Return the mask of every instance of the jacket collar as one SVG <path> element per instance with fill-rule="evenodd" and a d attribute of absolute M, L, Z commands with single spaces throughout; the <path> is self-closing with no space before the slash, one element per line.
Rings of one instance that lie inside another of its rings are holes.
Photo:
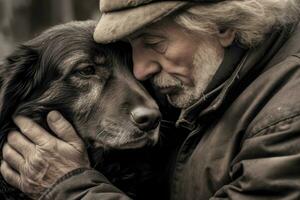
<path fill-rule="evenodd" d="M 270 34 L 264 42 L 260 45 L 254 48 L 248 49 L 244 55 L 236 65 L 235 69 L 228 79 L 214 89 L 204 94 L 201 99 L 191 106 L 181 111 L 181 113 L 176 123 L 176 127 L 182 127 L 187 129 L 192 130 L 196 127 L 197 123 L 196 122 L 209 114 L 215 113 L 224 103 L 228 99 L 229 95 L 232 91 L 238 87 L 238 83 L 240 83 L 244 78 L 248 77 L 249 73 L 255 74 L 259 71 L 262 71 L 263 69 L 274 56 L 283 45 L 293 32 L 297 25 L 293 24 L 285 27 L 281 29 Z M 220 67 L 226 67 L 223 61 Z M 233 54 L 228 54 L 227 56 L 231 56 Z M 226 64 L 235 64 L 231 62 Z M 226 54 L 225 55 L 224 60 L 226 59 Z"/>

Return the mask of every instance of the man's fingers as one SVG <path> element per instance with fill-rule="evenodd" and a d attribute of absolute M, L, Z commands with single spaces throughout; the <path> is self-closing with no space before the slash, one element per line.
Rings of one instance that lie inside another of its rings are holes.
<path fill-rule="evenodd" d="M 57 136 L 66 142 L 70 144 L 77 144 L 81 145 L 82 143 L 81 139 L 79 137 L 73 127 L 59 112 L 55 111 L 51 111 L 48 115 L 47 117 L 48 125 Z"/>
<path fill-rule="evenodd" d="M 15 170 L 19 172 L 20 172 L 22 167 L 23 165 L 24 167 L 25 161 L 21 155 L 11 147 L 10 146 L 8 143 L 5 143 L 2 150 L 3 156 L 3 158 L 5 161 L 7 163 Z"/>
<path fill-rule="evenodd" d="M 45 130 L 36 123 L 30 119 L 22 116 L 18 116 L 14 118 L 14 121 L 16 124 L 20 129 L 23 134 L 33 142 L 38 145 L 43 145 L 49 142 L 49 140 L 53 140 L 53 136 L 51 135 Z"/>
<path fill-rule="evenodd" d="M 20 185 L 21 183 L 21 179 L 19 174 L 15 171 L 4 161 L 1 162 L 1 168 L 0 166 L 1 173 L 5 181 L 11 185 L 17 188 L 19 188 L 21 189 Z"/>
<path fill-rule="evenodd" d="M 34 144 L 30 141 L 23 135 L 20 133 L 16 131 L 13 131 L 9 133 L 7 137 L 7 142 L 10 146 L 11 147 L 15 150 L 22 155 L 27 154 L 29 153 L 27 152 L 32 152 L 35 148 L 35 144 Z"/>

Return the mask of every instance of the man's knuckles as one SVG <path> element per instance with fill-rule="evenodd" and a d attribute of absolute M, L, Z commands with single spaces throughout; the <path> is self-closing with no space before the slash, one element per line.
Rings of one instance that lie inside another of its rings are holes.
<path fill-rule="evenodd" d="M 36 148 L 35 147 L 34 149 L 35 145 L 31 144 L 28 139 L 24 138 L 26 137 L 21 134 L 22 133 L 15 131 L 13 131 L 9 133 L 7 137 L 7 143 L 8 143 L 10 147 L 14 149 L 25 157 L 31 156 L 34 152 Z"/>
<path fill-rule="evenodd" d="M 26 159 L 26 172 L 28 176 L 35 177 L 37 175 L 39 176 L 40 173 L 45 170 L 48 166 L 48 162 L 42 157 L 46 156 L 39 153 L 37 153 L 31 156 Z"/>

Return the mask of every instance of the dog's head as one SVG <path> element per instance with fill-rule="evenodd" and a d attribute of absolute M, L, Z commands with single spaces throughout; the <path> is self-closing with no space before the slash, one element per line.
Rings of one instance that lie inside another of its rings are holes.
<path fill-rule="evenodd" d="M 0 82 L 1 86 L 0 99 L 0 124 L 2 137 L 12 126 L 11 117 L 18 114 L 30 117 L 44 126 L 48 130 L 45 119 L 47 114 L 50 110 L 58 110 L 74 125 L 79 134 L 87 143 L 92 145 L 119 149 L 127 149 L 136 148 L 155 143 L 158 139 L 158 133 L 160 114 L 156 103 L 139 83 L 133 77 L 131 71 L 130 46 L 123 42 L 104 45 L 95 43 L 92 38 L 95 22 L 74 22 L 52 28 L 18 48 L 12 55 L 7 58 L 0 68 Z"/>

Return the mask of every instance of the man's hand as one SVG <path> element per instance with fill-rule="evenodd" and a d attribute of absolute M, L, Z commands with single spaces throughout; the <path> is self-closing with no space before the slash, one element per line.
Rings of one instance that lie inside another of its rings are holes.
<path fill-rule="evenodd" d="M 75 169 L 85 167 L 90 167 L 90 165 L 85 147 L 83 141 L 79 138 L 71 124 L 66 121 L 58 112 L 53 111 L 48 114 L 47 120 L 50 128 L 60 139 L 56 138 L 31 120 L 27 118 L 19 116 L 14 119 L 15 123 L 20 129 L 22 133 L 15 131 L 9 133 L 7 141 L 2 150 L 3 154 L 3 160 L 1 164 L 1 173 L 3 177 L 8 183 L 34 198 L 39 198 L 45 189 L 49 188 L 53 184 L 61 177 L 67 173 Z"/>

